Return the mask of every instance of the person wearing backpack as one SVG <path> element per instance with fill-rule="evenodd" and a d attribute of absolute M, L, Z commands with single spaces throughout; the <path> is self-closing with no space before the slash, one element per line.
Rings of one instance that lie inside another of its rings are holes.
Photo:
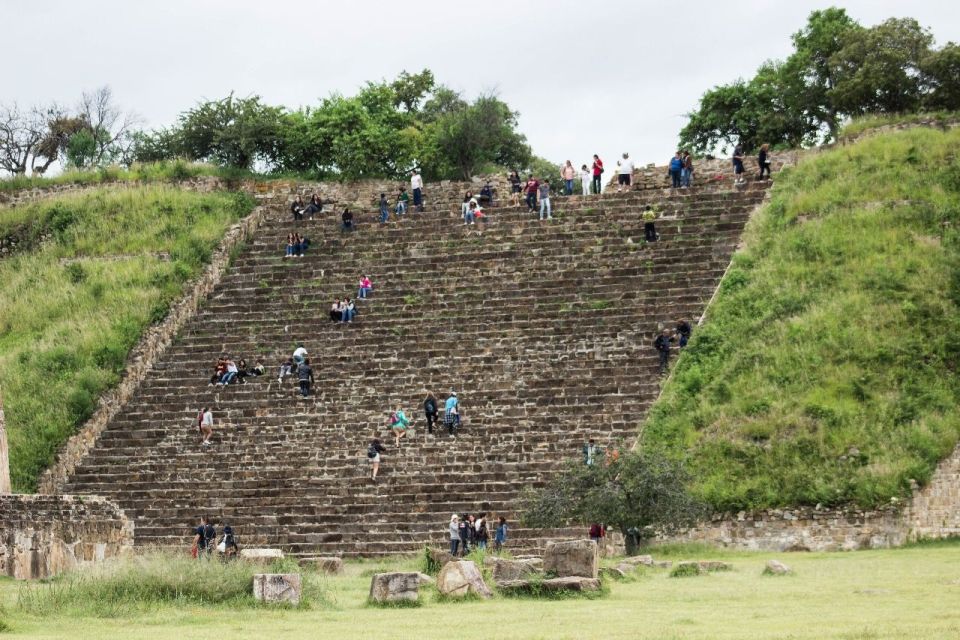
<path fill-rule="evenodd" d="M 381 460 L 381 454 L 387 451 L 378 438 L 374 437 L 370 442 L 367 449 L 367 455 L 368 461 L 371 465 L 372 469 L 372 479 L 376 481 Z"/>
<path fill-rule="evenodd" d="M 475 534 L 475 539 L 479 549 L 486 550 L 487 544 L 489 541 L 489 534 L 487 524 L 486 513 L 481 513 L 474 522 Z"/>
<path fill-rule="evenodd" d="M 411 424 L 398 404 L 396 408 L 391 415 L 389 421 L 389 426 L 395 437 L 395 446 L 399 447 L 401 438 L 406 437 L 408 428 Z"/>
<path fill-rule="evenodd" d="M 202 559 L 206 556 L 209 557 L 212 553 L 217 536 L 215 527 L 211 524 L 206 516 L 200 517 L 200 523 L 194 530 L 193 552 L 198 559 Z"/>
<path fill-rule="evenodd" d="M 314 382 L 314 378 L 312 369 L 309 358 L 305 358 L 297 367 L 297 373 L 300 389 L 300 393 L 303 398 L 307 398 L 309 396 L 311 384 Z"/>
<path fill-rule="evenodd" d="M 432 435 L 432 428 L 434 424 L 438 423 L 439 416 L 437 399 L 432 392 L 428 392 L 423 404 L 427 425 L 428 433 Z"/>
<path fill-rule="evenodd" d="M 217 549 L 222 555 L 224 560 L 228 561 L 236 557 L 239 551 L 235 536 L 232 527 L 228 525 L 224 525 L 222 532 L 222 536 L 220 542 L 217 547 Z"/>

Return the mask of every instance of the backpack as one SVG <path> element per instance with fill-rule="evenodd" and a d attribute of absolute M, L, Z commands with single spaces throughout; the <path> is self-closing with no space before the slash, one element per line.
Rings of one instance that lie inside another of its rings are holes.
<path fill-rule="evenodd" d="M 376 457 L 378 455 L 378 451 L 375 445 L 371 443 L 368 447 L 367 452 L 367 457 L 371 459 Z"/>
<path fill-rule="evenodd" d="M 208 523 L 204 528 L 204 534 L 203 536 L 206 541 L 213 541 L 216 537 L 216 531 L 214 526 Z"/>
<path fill-rule="evenodd" d="M 426 400 L 425 404 L 425 408 L 426 412 L 432 414 L 437 412 L 436 402 L 431 398 Z"/>
<path fill-rule="evenodd" d="M 399 419 L 396 412 L 392 412 L 390 416 L 389 421 L 391 425 L 393 424 L 397 424 L 399 421 Z"/>

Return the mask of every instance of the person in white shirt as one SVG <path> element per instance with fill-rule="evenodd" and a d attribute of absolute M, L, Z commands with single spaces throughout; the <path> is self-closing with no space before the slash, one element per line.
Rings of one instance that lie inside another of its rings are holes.
<path fill-rule="evenodd" d="M 416 169 L 411 172 L 411 189 L 413 193 L 414 207 L 417 212 L 423 212 L 422 189 L 423 184 L 422 179 Z"/>
<path fill-rule="evenodd" d="M 632 182 L 632 176 L 634 169 L 634 165 L 633 161 L 629 159 L 629 153 L 623 153 L 622 160 L 618 161 L 618 167 L 619 167 L 617 192 L 619 193 L 623 189 L 629 192 Z"/>
<path fill-rule="evenodd" d="M 592 175 L 590 170 L 586 164 L 581 166 L 580 174 L 582 191 L 582 195 L 585 196 L 590 195 L 590 186 L 592 178 Z"/>
<path fill-rule="evenodd" d="M 212 411 L 206 407 L 201 411 L 200 428 L 202 436 L 202 445 L 210 445 L 210 438 L 212 435 L 214 421 Z"/>
<path fill-rule="evenodd" d="M 307 350 L 300 343 L 293 353 L 293 357 L 295 364 L 301 364 L 308 354 Z"/>

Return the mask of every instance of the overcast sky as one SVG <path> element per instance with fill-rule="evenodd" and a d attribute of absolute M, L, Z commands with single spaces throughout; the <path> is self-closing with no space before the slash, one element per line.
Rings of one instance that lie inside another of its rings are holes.
<path fill-rule="evenodd" d="M 232 90 L 239 95 L 260 94 L 267 102 L 292 107 L 313 104 L 333 91 L 350 95 L 367 80 L 391 79 L 404 70 L 432 69 L 438 80 L 471 96 L 493 89 L 520 114 L 520 127 L 538 154 L 556 162 L 570 159 L 581 165 L 595 152 L 609 162 L 626 150 L 640 163 L 668 160 L 687 113 L 707 88 L 751 75 L 764 59 L 785 57 L 790 51 L 789 35 L 802 27 L 810 10 L 838 4 L 863 24 L 872 25 L 888 17 L 913 17 L 932 30 L 938 44 L 960 40 L 960 3 L 953 0 L 816 2 L 771 0 L 603 1 L 527 0 L 471 2 L 441 1 L 205 0 L 0 0 L 2 19 L 0 101 L 73 103 L 82 91 L 110 84 L 120 105 L 138 112 L 149 127 L 169 125 L 178 113 L 203 98 L 221 98 Z"/>

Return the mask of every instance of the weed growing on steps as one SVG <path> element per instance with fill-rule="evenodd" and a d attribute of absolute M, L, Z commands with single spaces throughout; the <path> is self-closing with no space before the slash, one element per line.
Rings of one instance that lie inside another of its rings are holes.
<path fill-rule="evenodd" d="M 99 395 L 118 382 L 128 353 L 148 325 L 162 320 L 187 281 L 199 274 L 228 227 L 253 208 L 250 198 L 226 193 L 198 194 L 164 186 L 114 191 L 103 190 L 66 196 L 28 206 L 0 210 L 0 237 L 15 228 L 35 237 L 52 233 L 53 239 L 0 261 L 0 386 L 4 393 L 11 462 L 11 479 L 15 492 L 34 492 L 39 474 L 51 462 L 60 444 L 95 411 Z M 109 256 L 128 256 L 121 260 L 109 260 Z M 159 253 L 169 254 L 169 261 L 158 257 Z M 83 259 L 65 264 L 61 261 Z"/>
<path fill-rule="evenodd" d="M 295 572 L 301 574 L 303 591 L 298 609 L 327 605 L 323 577 L 311 571 L 305 571 L 288 562 L 267 566 L 240 561 L 225 563 L 218 560 L 200 561 L 187 556 L 164 553 L 152 553 L 147 555 L 126 557 L 38 582 L 23 584 L 18 594 L 17 607 L 21 612 L 42 616 L 86 616 L 114 618 L 151 610 L 163 605 L 241 608 L 275 608 L 279 605 L 259 603 L 252 596 L 253 574 Z"/>
<path fill-rule="evenodd" d="M 644 428 L 643 441 L 666 446 L 688 457 L 696 492 L 718 511 L 802 505 L 879 507 L 908 496 L 912 479 L 923 484 L 960 438 L 960 385 L 956 374 L 960 356 L 960 173 L 955 160 L 960 147 L 960 130 L 914 129 L 867 138 L 855 144 L 815 155 L 779 177 L 769 204 L 754 215 L 703 326 L 695 331 Z"/>

